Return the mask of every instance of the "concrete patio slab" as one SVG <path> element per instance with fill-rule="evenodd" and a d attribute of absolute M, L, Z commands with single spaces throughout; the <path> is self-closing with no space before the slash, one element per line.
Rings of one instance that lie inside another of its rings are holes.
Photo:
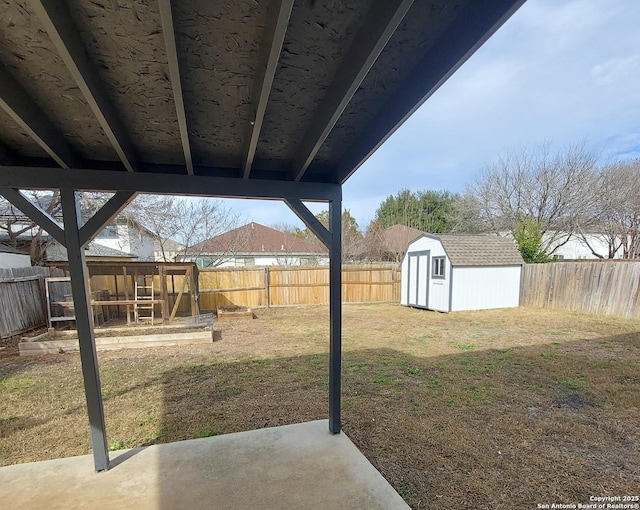
<path fill-rule="evenodd" d="M 0 500 L 5 508 L 22 509 L 111 509 L 219 509 L 223 510 L 272 509 L 409 509 L 405 502 L 348 438 L 345 434 L 330 435 L 327 420 L 304 423 L 114 452 L 109 472 L 94 473 L 92 455 L 0 467 Z"/>

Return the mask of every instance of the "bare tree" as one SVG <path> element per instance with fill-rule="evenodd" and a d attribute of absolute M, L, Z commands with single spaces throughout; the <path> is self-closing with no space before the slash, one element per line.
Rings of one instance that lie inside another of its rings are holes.
<path fill-rule="evenodd" d="M 481 210 L 481 205 L 477 197 L 473 194 L 469 192 L 464 194 L 455 196 L 449 219 L 452 225 L 452 233 L 459 234 L 479 234 L 487 232 L 489 229 L 486 221 L 483 217 Z"/>
<path fill-rule="evenodd" d="M 15 248 L 28 248 L 33 265 L 43 265 L 47 247 L 54 241 L 44 230 L 2 197 L 0 201 L 0 229 L 3 233 L 9 245 Z M 61 204 L 59 191 L 44 192 L 29 190 L 23 190 L 23 194 L 34 204 L 56 219 L 61 219 Z"/>
<path fill-rule="evenodd" d="M 549 145 L 545 144 L 532 151 L 525 150 L 518 153 L 508 153 L 495 162 L 487 166 L 474 184 L 468 188 L 467 204 L 476 208 L 478 216 L 486 231 L 502 234 L 509 233 L 513 235 L 524 220 L 534 222 L 542 235 L 541 250 L 550 256 L 577 233 L 593 208 L 594 198 L 592 191 L 586 184 L 592 181 L 596 171 L 597 156 L 586 149 L 584 144 L 572 146 L 565 150 L 552 154 Z"/>
<path fill-rule="evenodd" d="M 640 258 L 640 181 L 638 177 L 640 173 L 640 159 L 628 162 L 610 164 L 603 167 L 593 179 L 590 184 L 595 198 L 595 203 L 585 227 L 580 233 L 580 238 L 596 257 L 603 258 L 613 258 L 618 255 L 625 259 Z M 590 240 L 594 236 L 603 240 L 607 247 L 607 253 L 600 253 Z"/>
<path fill-rule="evenodd" d="M 266 224 L 266 226 L 273 229 L 296 237 L 303 238 L 306 236 L 306 232 L 302 229 L 292 224 L 285 222 L 270 222 Z"/>
<path fill-rule="evenodd" d="M 188 199 L 171 196 L 139 195 L 125 211 L 126 216 L 133 219 L 143 225 L 156 236 L 164 260 L 169 260 L 168 252 L 178 252 L 176 258 L 195 260 L 206 253 L 206 241 L 223 233 L 237 229 L 241 217 L 224 206 L 220 200 L 207 198 L 195 199 Z M 208 265 L 216 266 L 231 258 L 242 247 L 243 241 L 239 237 L 223 251 L 214 256 Z M 176 249 L 176 240 L 181 246 L 179 250 L 168 249 L 169 245 Z"/>
<path fill-rule="evenodd" d="M 360 259 L 369 262 L 390 261 L 396 261 L 388 251 L 385 244 L 384 232 L 385 230 L 380 221 L 373 219 L 367 227 L 366 233 L 361 241 L 354 246 L 355 255 Z"/>

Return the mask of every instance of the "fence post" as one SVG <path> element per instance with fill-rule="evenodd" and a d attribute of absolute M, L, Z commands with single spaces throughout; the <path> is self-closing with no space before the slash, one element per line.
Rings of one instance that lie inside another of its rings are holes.
<path fill-rule="evenodd" d="M 264 272 L 264 279 L 265 297 L 266 307 L 270 309 L 270 275 L 269 268 L 270 267 L 266 266 Z"/>

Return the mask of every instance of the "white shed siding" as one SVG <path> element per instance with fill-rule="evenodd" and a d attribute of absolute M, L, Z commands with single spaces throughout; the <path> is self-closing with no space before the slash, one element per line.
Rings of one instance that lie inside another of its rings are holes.
<path fill-rule="evenodd" d="M 408 291 L 407 289 L 409 284 L 408 279 L 408 267 L 409 265 L 408 252 L 406 252 L 401 265 L 401 287 L 400 304 L 408 307 Z"/>
<path fill-rule="evenodd" d="M 446 312 L 450 311 L 449 308 L 450 283 L 451 277 L 451 265 L 448 258 L 445 259 L 445 279 L 436 279 L 432 278 L 430 273 L 430 286 L 429 309 Z"/>
<path fill-rule="evenodd" d="M 451 311 L 515 307 L 519 306 L 519 302 L 521 271 L 521 266 L 503 267 L 456 267 L 453 274 Z"/>
<path fill-rule="evenodd" d="M 449 311 L 449 283 L 451 276 L 451 265 L 447 257 L 445 261 L 445 279 L 433 279 L 432 274 L 434 257 L 447 256 L 440 241 L 425 237 L 416 240 L 409 245 L 402 264 L 401 304 L 411 306 L 422 307 L 440 311 Z"/>

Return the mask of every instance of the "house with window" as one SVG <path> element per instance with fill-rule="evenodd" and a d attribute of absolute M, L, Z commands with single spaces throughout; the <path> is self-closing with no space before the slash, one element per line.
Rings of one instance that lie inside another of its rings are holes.
<path fill-rule="evenodd" d="M 611 238 L 605 234 L 594 232 L 576 233 L 568 237 L 565 234 L 565 240 L 552 252 L 552 257 L 559 260 L 605 259 L 610 258 L 615 259 L 619 259 L 623 258 L 624 254 L 623 244 L 624 238 L 618 237 Z M 545 241 L 556 233 L 547 233 L 544 239 Z"/>
<path fill-rule="evenodd" d="M 99 258 L 108 257 L 135 259 L 139 261 L 154 261 L 154 243 L 156 236 L 142 225 L 133 219 L 121 215 L 103 229 L 92 242 L 92 254 Z M 7 244 L 28 253 L 35 238 L 43 254 L 42 261 L 36 257 L 36 263 L 48 261 L 60 261 L 61 257 L 66 261 L 66 251 L 55 243 L 46 231 L 34 225 L 32 221 L 14 207 L 5 202 L 0 202 L 0 242 Z M 62 222 L 61 212 L 58 206 L 52 208 L 51 216 L 58 222 Z M 50 197 L 41 197 L 42 206 L 49 205 Z M 88 211 L 82 209 L 83 216 L 91 216 Z M 98 246 L 103 246 L 105 250 L 100 251 Z M 114 250 L 109 252 L 105 249 Z"/>
<path fill-rule="evenodd" d="M 511 239 L 495 235 L 484 235 L 424 234 L 409 244 L 402 265 L 401 304 L 413 307 L 445 312 L 514 307 L 519 306 L 519 302 L 522 268 L 524 262 L 515 242 Z"/>
<path fill-rule="evenodd" d="M 180 256 L 180 260 L 196 262 L 199 267 L 223 267 L 323 265 L 328 264 L 328 252 L 325 246 L 315 239 L 305 239 L 252 222 L 190 247 L 185 250 L 185 254 Z"/>
<path fill-rule="evenodd" d="M 185 247 L 184 245 L 172 239 L 165 239 L 155 238 L 154 243 L 154 258 L 156 262 L 175 262 L 184 251 Z"/>
<path fill-rule="evenodd" d="M 157 237 L 154 234 L 139 223 L 132 219 L 120 216 L 110 224 L 105 227 L 96 237 L 93 242 L 98 245 L 115 250 L 131 254 L 139 261 L 155 261 L 155 255 L 154 243 Z"/>

